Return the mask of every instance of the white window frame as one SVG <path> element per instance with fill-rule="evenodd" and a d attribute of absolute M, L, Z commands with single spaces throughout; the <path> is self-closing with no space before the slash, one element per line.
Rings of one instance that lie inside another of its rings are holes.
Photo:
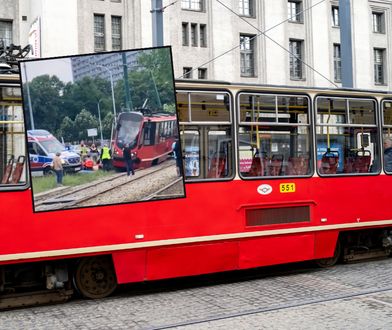
<path fill-rule="evenodd" d="M 256 36 L 254 35 L 240 34 L 240 61 L 241 77 L 255 77 L 255 54 L 256 44 L 255 46 Z"/>
<path fill-rule="evenodd" d="M 303 60 L 304 56 L 303 52 L 304 46 L 304 40 L 290 39 L 289 42 L 289 48 L 290 52 L 289 56 L 290 78 L 292 80 L 302 80 L 304 79 L 304 75 Z"/>

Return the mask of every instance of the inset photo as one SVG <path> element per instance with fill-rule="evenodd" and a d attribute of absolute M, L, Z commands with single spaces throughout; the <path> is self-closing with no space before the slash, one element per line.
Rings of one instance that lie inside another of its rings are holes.
<path fill-rule="evenodd" d="M 181 149 L 179 138 L 171 52 L 171 47 L 156 48 L 100 53 L 57 58 L 26 60 L 20 62 L 24 114 L 27 128 L 27 143 L 34 208 L 36 212 L 177 198 L 185 197 Z"/>

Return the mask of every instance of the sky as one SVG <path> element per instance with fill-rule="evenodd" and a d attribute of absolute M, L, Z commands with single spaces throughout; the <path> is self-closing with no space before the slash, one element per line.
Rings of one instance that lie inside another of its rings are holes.
<path fill-rule="evenodd" d="M 53 59 L 42 59 L 23 62 L 22 65 L 22 79 L 24 83 L 26 80 L 24 69 L 26 66 L 27 76 L 28 80 L 30 81 L 34 78 L 43 74 L 56 75 L 59 79 L 65 83 L 74 81 L 73 80 L 71 62 L 69 58 L 57 58 Z"/>

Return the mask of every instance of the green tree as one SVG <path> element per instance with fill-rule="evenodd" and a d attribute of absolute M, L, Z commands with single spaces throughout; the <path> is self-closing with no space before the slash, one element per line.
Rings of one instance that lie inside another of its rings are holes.
<path fill-rule="evenodd" d="M 98 128 L 99 126 L 97 118 L 91 114 L 88 110 L 84 109 L 82 109 L 79 114 L 75 117 L 74 124 L 75 129 L 78 131 L 77 136 L 77 140 L 88 140 L 87 129 L 95 128 Z"/>
<path fill-rule="evenodd" d="M 107 114 L 102 121 L 103 138 L 108 140 L 111 139 L 112 127 L 112 126 L 114 122 L 114 117 L 113 113 L 107 113 Z"/>
<path fill-rule="evenodd" d="M 63 138 L 65 142 L 72 142 L 78 140 L 78 131 L 75 127 L 75 124 L 67 115 L 63 120 L 56 134 L 59 138 Z"/>
<path fill-rule="evenodd" d="M 34 78 L 29 84 L 30 93 L 35 129 L 45 129 L 51 132 L 55 132 L 59 127 L 63 118 L 60 114 L 62 105 L 61 94 L 65 84 L 59 80 L 56 76 L 43 75 Z M 24 88 L 25 109 L 28 109 L 28 106 L 26 88 Z M 28 123 L 28 128 L 31 128 L 31 123 Z"/>
<path fill-rule="evenodd" d="M 169 48 L 160 48 L 142 52 L 138 57 L 138 64 L 142 67 L 149 71 L 150 75 L 150 79 L 157 89 L 161 100 L 161 105 L 168 104 L 175 104 L 174 89 L 173 72 L 171 56 Z"/>
<path fill-rule="evenodd" d="M 98 77 L 84 77 L 84 78 L 73 83 L 67 84 L 64 89 L 63 99 L 64 113 L 72 119 L 75 119 L 79 113 L 80 109 L 85 108 L 93 114 L 97 113 L 97 104 L 99 100 L 102 100 L 101 105 L 101 114 L 103 117 L 110 108 L 106 106 L 102 106 L 102 104 L 109 104 L 112 100 L 110 82 Z"/>
<path fill-rule="evenodd" d="M 132 103 L 134 109 L 141 108 L 147 99 L 147 107 L 156 112 L 166 111 L 168 109 L 175 113 L 175 104 L 174 89 L 171 58 L 169 50 L 167 48 L 142 51 L 138 57 L 138 66 L 133 70 L 129 70 L 128 75 L 128 80 L 130 91 L 130 95 Z M 116 94 L 119 100 L 125 100 L 124 84 L 124 80 L 119 80 L 116 86 Z"/>

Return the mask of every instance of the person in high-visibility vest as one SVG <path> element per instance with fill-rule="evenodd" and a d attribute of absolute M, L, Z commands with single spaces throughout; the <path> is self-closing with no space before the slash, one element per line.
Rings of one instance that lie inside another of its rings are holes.
<path fill-rule="evenodd" d="M 102 160 L 103 168 L 105 171 L 109 171 L 110 170 L 111 156 L 111 151 L 106 144 L 105 144 L 101 151 L 100 159 Z"/>

